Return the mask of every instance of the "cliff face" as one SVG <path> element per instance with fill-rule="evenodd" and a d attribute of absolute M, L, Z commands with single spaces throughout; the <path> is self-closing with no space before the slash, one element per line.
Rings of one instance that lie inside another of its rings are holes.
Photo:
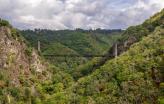
<path fill-rule="evenodd" d="M 5 26 L 1 26 L 0 29 L 0 69 L 7 78 L 8 76 L 9 84 L 16 86 L 18 86 L 23 83 L 22 80 L 22 76 L 26 80 L 30 79 L 32 75 L 37 74 L 37 76 L 40 75 L 42 75 L 42 72 L 45 71 L 45 67 L 41 61 L 40 58 L 35 50 L 31 48 L 27 47 L 27 46 L 24 41 L 15 30 Z"/>

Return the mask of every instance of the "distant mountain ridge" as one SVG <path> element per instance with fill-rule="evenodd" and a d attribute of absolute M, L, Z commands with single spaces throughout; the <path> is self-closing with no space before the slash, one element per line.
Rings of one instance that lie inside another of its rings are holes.
<path fill-rule="evenodd" d="M 52 30 L 40 29 L 37 29 L 33 30 L 26 30 L 21 32 L 23 35 L 30 43 L 33 47 L 37 48 L 37 41 L 40 41 L 41 43 L 41 54 L 44 55 L 53 55 L 51 54 L 58 55 L 64 55 L 62 56 L 71 55 L 77 55 L 81 56 L 92 55 L 102 55 L 106 52 L 108 48 L 110 48 L 115 41 L 119 38 L 121 33 L 122 33 L 122 30 L 118 29 L 114 30 L 105 30 L 101 29 L 93 30 L 84 30 L 80 29 L 72 30 Z M 88 58 L 83 57 L 76 59 L 78 58 L 72 58 L 66 57 L 66 61 L 64 57 L 54 57 L 54 60 L 51 58 L 50 62 L 55 63 L 53 64 L 63 69 L 69 70 L 70 69 L 71 70 L 81 64 L 83 64 L 87 62 Z"/>

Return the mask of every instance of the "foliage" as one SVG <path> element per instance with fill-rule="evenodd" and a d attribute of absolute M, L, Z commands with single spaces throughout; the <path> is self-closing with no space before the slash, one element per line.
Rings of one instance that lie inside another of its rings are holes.
<path fill-rule="evenodd" d="M 5 26 L 10 27 L 10 25 L 8 21 L 1 19 L 0 20 L 0 26 Z"/>
<path fill-rule="evenodd" d="M 9 80 L 10 75 L 13 70 L 9 69 L 8 70 L 2 69 L 0 71 L 0 103 L 5 104 L 159 104 L 163 104 L 164 92 L 163 86 L 164 76 L 164 52 L 163 54 L 164 46 L 164 38 L 163 15 L 163 11 L 155 15 L 141 25 L 131 27 L 126 30 L 121 37 L 113 35 L 115 40 L 108 43 L 112 36 L 106 34 L 111 33 L 112 32 L 98 29 L 94 31 L 90 30 L 86 31 L 79 29 L 75 31 L 69 30 L 54 31 L 46 30 L 24 31 L 27 32 L 28 39 L 32 39 L 30 43 L 34 46 L 36 45 L 37 39 L 43 39 L 44 47 L 43 53 L 49 53 L 53 52 L 55 53 L 70 54 L 74 53 L 75 54 L 82 55 L 86 53 L 93 54 L 107 51 L 108 46 L 112 44 L 119 38 L 119 42 L 124 42 L 128 40 L 133 37 L 137 40 L 135 44 L 131 45 L 129 49 L 125 52 L 121 54 L 117 57 L 112 59 L 108 59 L 102 66 L 100 65 L 98 69 L 92 70 L 94 65 L 98 65 L 102 60 L 99 58 L 92 59 L 92 60 L 85 64 L 81 65 L 68 73 L 64 70 L 59 69 L 51 64 L 51 66 L 47 67 L 47 71 L 40 73 L 36 73 L 25 76 L 21 71 L 19 77 L 18 85 L 13 85 L 13 82 Z M 10 64 L 11 63 L 16 61 L 14 54 L 9 54 L 6 58 Z M 31 56 L 33 47 L 25 49 L 26 56 Z M 41 74 L 45 73 L 52 77 L 44 80 L 37 80 L 41 77 L 46 77 Z M 71 59 L 65 59 L 69 61 L 64 64 L 70 63 Z M 23 66 L 18 65 L 21 69 L 22 72 Z M 31 34 L 38 34 L 31 37 L 30 38 Z M 75 62 L 78 60 L 74 60 L 71 62 Z M 13 31 L 13 34 L 18 34 Z M 76 66 L 70 67 L 72 68 L 77 67 Z M 54 42 L 51 44 L 48 42 Z M 44 48 L 48 46 L 48 49 Z M 102 35 L 103 31 L 105 34 Z M 29 84 L 24 84 L 27 82 Z M 46 36 L 43 34 L 47 34 Z M 81 61 L 82 59 L 78 59 Z"/>
<path fill-rule="evenodd" d="M 38 40 L 41 42 L 41 53 L 43 56 L 46 55 L 54 55 L 52 54 L 59 55 L 77 55 L 81 56 L 86 55 L 100 55 L 107 51 L 107 49 L 111 47 L 114 42 L 119 38 L 120 38 L 120 34 L 123 32 L 120 30 L 83 30 L 79 29 L 75 30 L 60 30 L 56 31 L 48 30 L 43 30 L 37 29 L 33 31 L 31 30 L 26 30 L 21 32 L 26 39 L 30 42 L 33 47 L 37 48 Z M 78 57 L 80 58 L 74 57 L 50 57 L 50 58 L 45 56 L 45 58 L 49 60 L 49 62 L 62 69 L 65 69 L 66 71 L 70 71 L 81 64 L 82 64 L 86 63 L 89 58 Z"/>
<path fill-rule="evenodd" d="M 141 40 L 143 37 L 148 35 L 152 33 L 156 27 L 160 26 L 163 27 L 164 21 L 163 23 L 164 17 L 164 10 L 160 11 L 162 12 L 156 14 L 152 17 L 144 22 L 144 23 L 140 25 L 134 26 L 129 27 L 127 30 L 125 30 L 121 36 L 122 37 L 117 38 L 118 40 L 116 41 L 118 50 L 118 55 L 122 54 L 124 52 L 129 49 L 130 46 L 134 43 L 141 41 Z M 113 47 L 112 47 L 105 53 L 106 57 L 104 58 L 96 59 L 96 58 L 75 68 L 72 72 L 73 77 L 77 80 L 78 79 L 82 77 L 86 76 L 93 72 L 98 68 L 105 63 L 106 63 L 106 61 L 114 58 L 113 53 Z M 149 26 L 153 27 L 150 30 Z"/>
<path fill-rule="evenodd" d="M 149 36 L 145 38 L 140 42 L 135 44 L 131 47 L 129 51 L 126 52 L 122 55 L 116 59 L 111 60 L 109 61 L 103 66 L 90 75 L 86 77 L 79 79 L 77 83 L 72 89 L 74 89 L 74 93 L 81 96 L 90 96 L 97 104 L 112 103 L 122 103 L 126 101 L 126 103 L 144 102 L 149 104 L 153 103 L 157 103 L 156 98 L 158 97 L 157 94 L 162 92 L 155 87 L 155 83 L 152 79 L 151 70 L 154 66 L 155 67 L 158 73 L 156 76 L 158 79 L 162 80 L 163 75 L 161 76 L 159 72 L 163 70 L 158 69 L 164 65 L 159 64 L 162 60 L 161 53 L 163 49 L 163 44 L 160 43 L 164 41 L 164 38 L 162 34 L 164 33 L 164 29 L 157 29 L 154 33 Z M 98 100 L 102 99 L 100 102 Z"/>
<path fill-rule="evenodd" d="M 32 49 L 33 51 L 32 47 L 27 47 L 25 51 L 25 53 L 26 55 L 31 57 L 32 55 Z"/>

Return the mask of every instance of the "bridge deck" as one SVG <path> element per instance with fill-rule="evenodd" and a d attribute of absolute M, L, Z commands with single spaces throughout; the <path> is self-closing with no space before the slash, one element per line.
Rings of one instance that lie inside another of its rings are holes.
<path fill-rule="evenodd" d="M 55 55 L 51 54 L 53 55 L 42 55 L 45 57 L 105 57 L 105 55 L 72 55 L 74 54 L 68 55 Z"/>

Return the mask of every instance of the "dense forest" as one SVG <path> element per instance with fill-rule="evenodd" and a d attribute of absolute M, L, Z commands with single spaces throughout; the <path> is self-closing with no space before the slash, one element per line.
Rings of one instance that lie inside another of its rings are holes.
<path fill-rule="evenodd" d="M 124 31 L 120 30 L 103 30 L 99 29 L 95 30 L 84 30 L 80 29 L 72 30 L 43 30 L 39 29 L 33 30 L 26 30 L 20 31 L 12 27 L 7 21 L 0 19 L 0 93 L 0 104 L 164 104 L 164 30 L 164 9 L 148 19 L 140 25 L 130 27 Z M 77 58 L 65 57 L 54 57 L 46 58 L 47 54 L 68 55 L 75 55 L 82 56 Z M 103 57 L 97 57 L 93 58 L 83 57 L 85 55 L 103 55 Z M 38 41 L 40 41 L 41 49 L 40 53 L 37 51 L 38 45 Z"/>
<path fill-rule="evenodd" d="M 92 30 L 84 30 L 80 29 L 72 30 L 57 30 L 59 31 L 47 30 L 36 29 L 34 30 L 27 30 L 21 31 L 21 32 L 25 38 L 29 41 L 31 46 L 35 47 L 37 50 L 38 45 L 38 41 L 40 41 L 41 51 L 40 53 L 53 64 L 62 69 L 71 70 L 84 63 L 88 62 L 92 57 L 84 57 L 82 56 L 97 55 L 103 55 L 112 45 L 118 38 L 119 40 L 120 35 L 122 32 L 123 31 L 119 29 L 117 30 L 104 30 L 100 29 Z M 71 55 L 75 55 L 80 56 L 82 57 L 69 57 Z M 59 57 L 49 57 L 46 55 L 54 55 Z M 58 56 L 63 56 L 62 55 L 66 57 L 60 57 Z"/>

